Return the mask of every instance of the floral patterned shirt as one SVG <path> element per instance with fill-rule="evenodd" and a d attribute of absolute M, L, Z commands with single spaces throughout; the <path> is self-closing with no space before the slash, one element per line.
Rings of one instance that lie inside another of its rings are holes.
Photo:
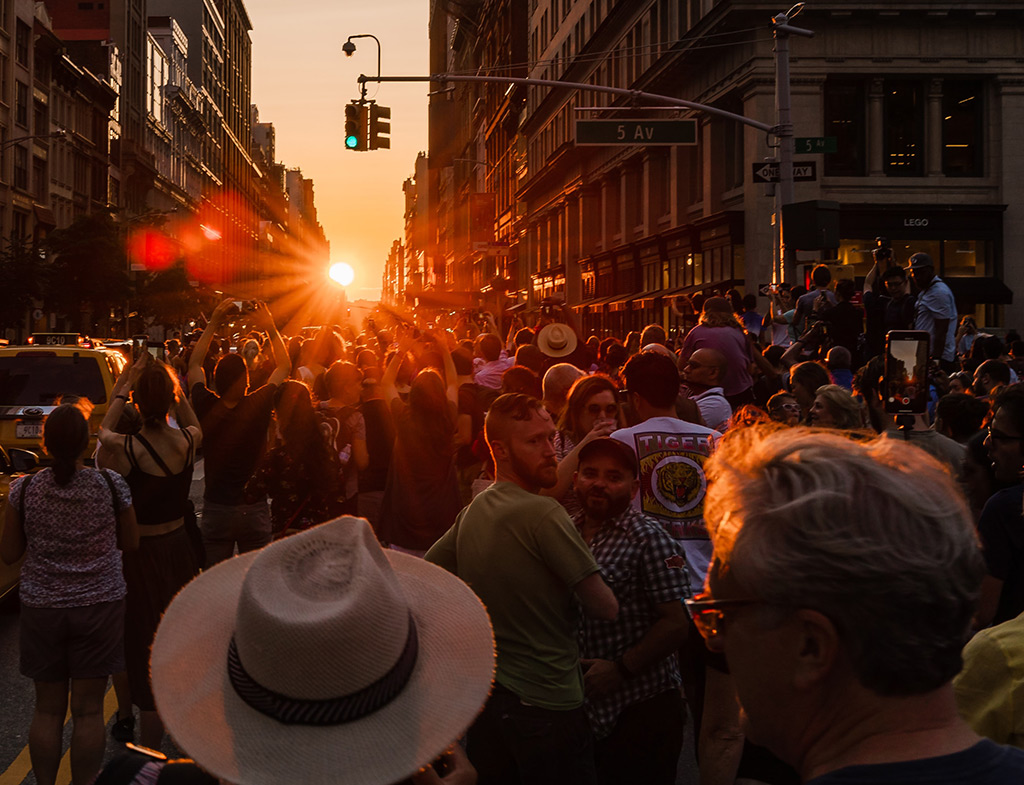
<path fill-rule="evenodd" d="M 340 515 L 346 496 L 340 480 L 340 467 L 335 467 L 334 474 L 339 480 L 334 487 L 328 489 L 314 488 L 311 479 L 304 469 L 284 448 L 279 446 L 267 452 L 246 486 L 245 501 L 249 503 L 258 501 L 266 496 L 271 496 L 271 515 L 274 532 L 280 532 L 286 529 L 304 529 L 331 519 Z"/>
<path fill-rule="evenodd" d="M 55 481 L 52 468 L 33 474 L 22 507 L 22 493 L 27 477 L 19 477 L 11 483 L 9 501 L 15 510 L 24 510 L 24 527 L 27 544 L 26 554 L 20 577 L 20 599 L 25 606 L 52 608 L 78 607 L 119 600 L 125 596 L 121 556 L 117 546 L 117 513 L 132 506 L 131 493 L 125 480 L 115 472 L 107 470 L 117 496 L 116 505 L 107 482 L 97 470 L 89 468 L 76 471 L 67 485 L 60 487 Z"/>

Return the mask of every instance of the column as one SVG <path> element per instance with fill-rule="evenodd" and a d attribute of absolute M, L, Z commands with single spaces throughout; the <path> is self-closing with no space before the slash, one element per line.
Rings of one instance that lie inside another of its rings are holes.
<path fill-rule="evenodd" d="M 884 136 L 883 132 L 884 116 L 883 108 L 884 88 L 883 80 L 879 78 L 871 80 L 868 93 L 868 175 L 873 176 L 884 176 Z"/>
<path fill-rule="evenodd" d="M 925 136 L 926 146 L 925 172 L 928 177 L 943 177 L 942 158 L 942 132 L 943 118 L 942 109 L 943 87 L 942 79 L 936 78 L 928 81 Z"/>

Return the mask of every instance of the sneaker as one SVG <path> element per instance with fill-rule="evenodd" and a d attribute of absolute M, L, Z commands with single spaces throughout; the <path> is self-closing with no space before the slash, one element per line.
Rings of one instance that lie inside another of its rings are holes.
<path fill-rule="evenodd" d="M 110 732 L 112 737 L 117 741 L 125 744 L 134 742 L 135 717 L 131 714 L 121 719 L 118 713 L 115 718 L 115 722 L 112 724 Z"/>

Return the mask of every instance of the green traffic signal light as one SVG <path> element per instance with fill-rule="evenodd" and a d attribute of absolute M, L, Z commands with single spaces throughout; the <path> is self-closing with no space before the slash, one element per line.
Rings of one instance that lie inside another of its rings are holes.
<path fill-rule="evenodd" d="M 365 106 L 356 101 L 354 101 L 345 106 L 345 129 L 344 144 L 347 150 L 367 150 L 366 137 L 368 127 L 368 114 Z"/>

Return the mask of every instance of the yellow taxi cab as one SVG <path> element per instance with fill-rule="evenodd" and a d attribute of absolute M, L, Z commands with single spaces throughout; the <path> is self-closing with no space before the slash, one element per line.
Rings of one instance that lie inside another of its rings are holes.
<path fill-rule="evenodd" d="M 87 458 L 94 452 L 98 430 L 109 404 L 112 389 L 117 378 L 128 364 L 122 352 L 106 348 L 78 333 L 36 333 L 23 345 L 0 347 L 0 448 L 40 451 L 44 418 L 55 408 L 58 402 L 88 398 L 95 407 L 90 418 L 91 438 Z"/>
<path fill-rule="evenodd" d="M 17 477 L 33 470 L 39 462 L 34 454 L 20 450 L 16 450 L 9 453 L 0 446 L 0 537 L 6 522 L 6 505 L 8 501 L 10 482 Z M 23 561 L 23 557 L 14 564 L 8 566 L 0 559 L 0 602 L 17 586 L 21 567 Z"/>

